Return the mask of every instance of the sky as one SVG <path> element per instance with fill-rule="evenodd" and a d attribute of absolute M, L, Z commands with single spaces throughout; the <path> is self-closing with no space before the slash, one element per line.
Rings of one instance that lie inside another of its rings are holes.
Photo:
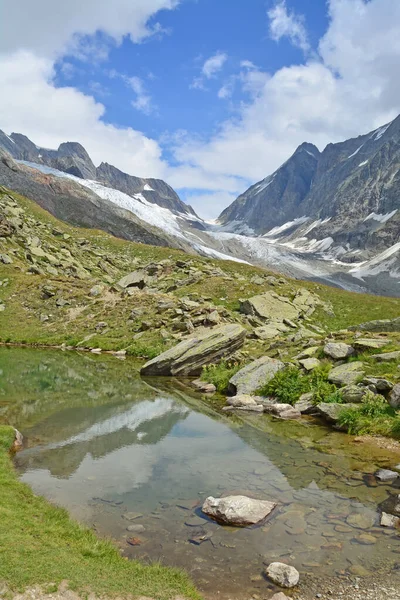
<path fill-rule="evenodd" d="M 204 218 L 213 219 L 242 192 L 277 169 L 303 141 L 313 142 L 322 150 L 326 145 L 365 133 L 395 118 L 400 112 L 400 1 L 392 0 L 184 0 L 71 0 L 67 3 L 50 0 L 0 0 L 0 130 L 24 133 L 38 145 L 55 149 L 63 140 L 83 143 L 96 165 L 106 161 L 135 176 L 163 178 Z"/>

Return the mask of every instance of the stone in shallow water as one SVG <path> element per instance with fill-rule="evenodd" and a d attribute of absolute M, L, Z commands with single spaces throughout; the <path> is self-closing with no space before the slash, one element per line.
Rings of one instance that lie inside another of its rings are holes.
<path fill-rule="evenodd" d="M 203 504 L 202 511 L 210 517 L 223 524 L 243 527 L 261 522 L 272 512 L 276 505 L 276 502 L 264 501 L 251 498 L 245 496 L 240 495 L 236 496 L 229 496 L 221 498 L 208 497 Z"/>
<path fill-rule="evenodd" d="M 131 532 L 140 533 L 144 531 L 145 531 L 145 527 L 141 524 L 133 524 L 135 525 L 130 525 L 126 528 L 128 532 Z"/>
<path fill-rule="evenodd" d="M 352 527 L 366 530 L 371 528 L 374 524 L 375 520 L 371 515 L 359 513 L 353 513 L 348 516 L 346 520 L 347 524 L 351 525 Z"/>
<path fill-rule="evenodd" d="M 380 524 L 384 527 L 389 527 L 393 528 L 399 525 L 400 521 L 400 518 L 390 514 L 383 512 L 381 516 Z"/>
<path fill-rule="evenodd" d="M 276 584 L 286 588 L 291 588 L 296 586 L 299 580 L 299 572 L 293 567 L 284 563 L 274 562 L 269 565 L 266 569 L 266 574 L 268 578 Z"/>
<path fill-rule="evenodd" d="M 382 482 L 386 482 L 391 481 L 399 477 L 399 473 L 396 472 L 391 470 L 385 469 L 379 469 L 375 474 L 376 479 L 377 479 Z"/>
<path fill-rule="evenodd" d="M 369 534 L 361 534 L 355 538 L 354 539 L 356 542 L 362 545 L 373 545 L 377 543 L 377 538 Z"/>
<path fill-rule="evenodd" d="M 133 512 L 126 512 L 128 513 L 124 513 L 122 516 L 125 520 L 132 521 L 143 516 L 141 513 Z"/>

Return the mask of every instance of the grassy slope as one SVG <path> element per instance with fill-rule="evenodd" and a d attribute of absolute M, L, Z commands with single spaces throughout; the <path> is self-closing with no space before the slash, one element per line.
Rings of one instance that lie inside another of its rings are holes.
<path fill-rule="evenodd" d="M 63 580 L 68 580 L 71 588 L 80 591 L 90 590 L 97 594 L 137 596 L 165 599 L 179 595 L 194 599 L 199 597 L 188 577 L 181 571 L 156 565 L 145 566 L 136 561 L 124 560 L 111 542 L 98 539 L 94 533 L 71 520 L 65 510 L 53 506 L 41 497 L 35 496 L 29 487 L 19 481 L 13 468 L 8 450 L 14 440 L 14 429 L 0 425 L 0 536 L 2 541 L 0 548 L 0 579 L 12 589 L 18 590 L 34 584 L 58 584 Z"/>
<path fill-rule="evenodd" d="M 323 300 L 332 303 L 334 316 L 319 308 L 312 318 L 312 322 L 330 331 L 377 318 L 392 318 L 400 315 L 400 300 L 352 293 L 308 282 L 281 279 L 274 287 L 267 282 L 261 286 L 251 281 L 254 275 L 266 275 L 265 270 L 243 264 L 192 257 L 178 251 L 124 241 L 99 231 L 76 228 L 60 222 L 33 202 L 12 192 L 14 199 L 23 210 L 29 235 L 36 235 L 44 242 L 57 251 L 70 251 L 74 259 L 87 269 L 87 277 L 82 279 L 65 275 L 63 269 L 58 269 L 58 275 L 32 274 L 26 271 L 30 263 L 26 260 L 24 247 L 8 239 L 0 238 L 0 253 L 10 253 L 14 262 L 10 265 L 0 264 L 0 281 L 7 279 L 6 285 L 0 286 L 0 300 L 6 304 L 6 310 L 0 313 L 0 341 L 23 343 L 82 345 L 93 348 L 100 347 L 105 350 L 127 349 L 132 354 L 138 356 L 153 356 L 175 343 L 174 337 L 162 336 L 161 331 L 165 325 L 157 307 L 158 301 L 163 298 L 170 300 L 172 295 L 167 295 L 161 290 L 156 296 L 141 291 L 130 297 L 110 291 L 109 285 L 139 266 L 164 260 L 190 259 L 192 267 L 204 271 L 205 275 L 199 282 L 179 287 L 172 294 L 176 301 L 181 297 L 191 294 L 209 297 L 211 302 L 229 311 L 230 321 L 238 318 L 239 299 L 269 290 L 292 296 L 300 286 L 318 294 Z M 56 298 L 44 299 L 41 289 L 45 283 L 57 287 L 57 296 L 68 300 L 69 304 L 60 308 L 55 305 Z M 248 340 L 245 350 L 254 355 L 265 352 L 268 347 Z M 107 286 L 107 292 L 96 299 L 88 294 L 93 285 L 100 282 Z M 176 267 L 170 277 L 172 283 L 188 276 Z M 149 319 L 154 326 L 137 336 L 141 321 Z M 208 276 L 206 270 L 216 266 L 224 272 L 220 275 Z M 99 321 L 107 321 L 108 328 L 100 334 L 95 327 Z M 130 320 L 130 313 L 139 306 L 144 314 Z M 51 317 L 45 322 L 40 321 L 43 313 Z M 56 237 L 52 232 L 54 227 L 60 232 Z M 0 212 L 2 194 L 0 189 Z"/>

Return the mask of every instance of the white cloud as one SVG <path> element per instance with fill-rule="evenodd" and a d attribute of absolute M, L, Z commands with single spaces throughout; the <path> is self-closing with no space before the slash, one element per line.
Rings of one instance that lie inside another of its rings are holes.
<path fill-rule="evenodd" d="M 216 191 L 218 192 L 190 193 L 186 196 L 186 200 L 194 209 L 196 213 L 201 215 L 205 220 L 213 220 L 223 209 L 234 201 L 238 194 L 221 191 Z"/>
<path fill-rule="evenodd" d="M 174 9 L 180 0 L 116 0 L 112 2 L 93 0 L 69 0 L 69 2 L 55 2 L 51 0 L 22 0 L 18 2 L 11 0 L 2 0 L 2 13 L 8 16 L 0 20 L 0 52 L 12 52 L 24 49 L 29 50 L 41 56 L 52 56 L 65 54 L 67 50 L 74 51 L 79 50 L 81 36 L 93 36 L 97 31 L 119 43 L 126 34 L 134 42 L 140 42 L 145 38 L 160 31 L 159 24 L 149 25 L 149 19 L 162 9 Z"/>
<path fill-rule="evenodd" d="M 136 96 L 135 100 L 132 101 L 132 106 L 147 115 L 149 115 L 153 110 L 151 96 L 146 92 L 145 87 L 143 80 L 136 76 L 134 76 L 129 78 L 129 84 L 133 91 L 135 92 Z"/>
<path fill-rule="evenodd" d="M 198 89 L 205 90 L 205 81 L 216 77 L 216 76 L 222 69 L 228 58 L 227 54 L 223 52 L 218 52 L 206 60 L 202 66 L 201 71 L 201 75 L 194 78 L 190 87 L 194 89 Z"/>
<path fill-rule="evenodd" d="M 281 0 L 271 9 L 267 13 L 270 20 L 270 34 L 273 40 L 278 41 L 283 37 L 288 37 L 295 46 L 300 48 L 304 52 L 308 52 L 310 48 L 307 32 L 304 25 L 304 17 L 288 11 L 286 3 L 286 0 Z"/>

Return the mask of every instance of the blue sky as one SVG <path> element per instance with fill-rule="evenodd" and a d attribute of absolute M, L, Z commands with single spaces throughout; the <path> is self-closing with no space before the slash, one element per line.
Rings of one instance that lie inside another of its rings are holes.
<path fill-rule="evenodd" d="M 74 0 L 56 7 L 50 0 L 22 1 L 3 0 L 0 18 L 0 76 L 3 83 L 0 104 L 0 129 L 24 132 L 37 143 L 51 148 L 68 139 L 82 142 L 97 164 L 103 159 L 132 174 L 165 178 L 205 218 L 213 218 L 240 193 L 276 169 L 304 140 L 316 143 L 321 149 L 328 143 L 367 132 L 400 113 L 400 86 L 397 75 L 400 62 L 400 4 L 389 0 L 164 0 L 114 0 L 113 5 L 93 0 Z M 19 36 L 12 34 L 18 26 Z"/>

